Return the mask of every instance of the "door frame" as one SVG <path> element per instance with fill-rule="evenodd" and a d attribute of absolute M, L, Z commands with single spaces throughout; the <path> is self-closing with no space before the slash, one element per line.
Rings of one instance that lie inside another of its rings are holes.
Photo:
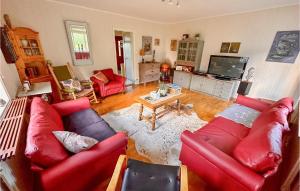
<path fill-rule="evenodd" d="M 133 68 L 132 66 L 133 77 L 134 79 L 133 83 L 136 84 L 138 80 L 137 81 L 137 76 L 140 75 L 135 73 L 137 72 L 134 72 L 139 70 L 136 70 L 136 62 L 135 51 L 136 53 L 135 48 L 135 31 L 129 29 L 125 29 L 120 27 L 113 27 L 112 33 L 112 37 L 114 46 L 114 48 L 116 48 L 115 45 L 115 31 L 119 31 L 132 33 L 131 34 L 132 40 L 131 38 L 132 51 L 131 51 L 132 60 Z M 117 61 L 116 57 L 117 59 L 116 51 L 114 51 L 114 55 L 115 67 L 117 67 L 116 65 Z M 124 63 L 125 65 L 125 61 L 124 59 Z"/>

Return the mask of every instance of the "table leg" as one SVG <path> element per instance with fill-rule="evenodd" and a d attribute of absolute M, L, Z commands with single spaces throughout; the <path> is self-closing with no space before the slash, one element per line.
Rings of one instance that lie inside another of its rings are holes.
<path fill-rule="evenodd" d="M 179 99 L 177 101 L 177 111 L 178 117 L 180 115 L 181 109 L 181 103 Z"/>
<path fill-rule="evenodd" d="M 155 130 L 155 126 L 156 116 L 156 109 L 153 109 L 152 118 L 152 130 Z"/>
<path fill-rule="evenodd" d="M 143 117 L 143 104 L 141 104 L 139 112 L 139 116 L 138 120 L 141 121 Z"/>

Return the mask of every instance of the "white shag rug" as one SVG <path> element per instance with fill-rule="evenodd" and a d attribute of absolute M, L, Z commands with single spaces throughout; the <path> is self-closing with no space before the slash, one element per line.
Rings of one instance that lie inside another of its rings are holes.
<path fill-rule="evenodd" d="M 114 111 L 102 116 L 102 118 L 108 122 L 112 128 L 118 131 L 123 131 L 127 132 L 128 136 L 134 140 L 136 149 L 138 153 L 145 157 L 149 159 L 154 163 L 161 164 L 178 165 L 180 164 L 179 157 L 181 146 L 180 135 L 184 130 L 195 131 L 203 126 L 207 123 L 199 118 L 195 112 L 189 112 L 190 116 L 183 112 L 179 117 L 175 111 L 169 112 L 160 118 L 156 120 L 156 128 L 153 132 L 151 128 L 151 123 L 144 120 L 138 122 L 138 116 L 139 112 L 140 104 L 136 103 L 129 107 L 120 110 Z M 151 115 L 151 110 L 145 107 L 144 109 L 143 115 Z M 188 107 L 193 108 L 189 104 Z"/>

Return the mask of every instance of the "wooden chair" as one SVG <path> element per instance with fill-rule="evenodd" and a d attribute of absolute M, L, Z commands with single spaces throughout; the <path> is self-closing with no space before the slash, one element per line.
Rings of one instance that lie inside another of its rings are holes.
<path fill-rule="evenodd" d="M 83 90 L 79 92 L 76 92 L 75 89 L 67 88 L 63 87 L 63 85 L 59 82 L 65 80 L 72 79 L 76 79 L 74 74 L 69 63 L 65 64 L 67 65 L 55 66 L 48 65 L 48 67 L 56 83 L 59 90 L 59 95 L 61 100 L 75 100 L 82 97 L 88 97 L 91 103 L 98 103 L 98 101 L 96 95 L 94 91 L 93 86 L 91 81 L 87 80 L 80 81 L 80 83 L 83 88 Z"/>
<path fill-rule="evenodd" d="M 111 179 L 106 191 L 121 191 L 123 182 L 125 177 L 126 177 L 125 172 L 126 169 L 128 169 L 128 160 L 132 160 L 125 155 L 120 155 L 118 161 L 116 165 Z M 188 179 L 187 168 L 185 165 L 181 165 L 179 170 L 180 174 L 178 178 L 180 181 L 180 191 L 188 191 Z M 160 170 L 159 176 L 163 176 L 164 168 L 164 167 L 169 168 L 171 166 L 163 165 L 157 165 Z M 153 167 L 155 167 L 155 164 L 150 164 L 144 163 L 146 169 L 148 165 L 152 165 L 150 167 L 151 171 L 153 171 Z M 135 171 L 134 174 L 139 174 L 132 168 L 130 168 L 130 171 Z M 145 167 L 143 165 L 143 164 L 139 166 Z M 133 183 L 137 185 L 138 182 Z M 153 175 L 153 179 L 155 179 L 154 176 L 156 175 Z M 150 174 L 148 174 L 144 176 L 148 176 Z M 172 168 L 177 168 L 175 167 L 171 167 Z M 140 183 L 143 184 L 143 183 L 144 182 Z"/>

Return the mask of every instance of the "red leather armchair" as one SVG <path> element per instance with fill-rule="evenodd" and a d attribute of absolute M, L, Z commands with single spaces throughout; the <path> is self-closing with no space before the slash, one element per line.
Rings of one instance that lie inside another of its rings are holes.
<path fill-rule="evenodd" d="M 51 131 L 64 130 L 62 121 L 62 117 L 91 107 L 88 98 L 81 98 L 77 100 L 68 101 L 50 105 L 46 103 L 39 98 L 34 98 L 31 105 L 31 110 L 30 121 L 27 134 L 27 140 L 25 153 L 26 157 L 30 159 L 32 171 L 37 175 L 36 190 L 59 191 L 72 191 L 91 190 L 99 185 L 108 178 L 110 178 L 112 174 L 119 155 L 125 154 L 127 143 L 127 137 L 122 133 L 118 133 L 97 144 L 88 150 L 75 154 L 71 154 L 65 150 L 63 146 L 59 143 L 53 135 Z"/>
<path fill-rule="evenodd" d="M 236 102 L 261 112 L 264 116 L 260 117 L 259 125 L 255 126 L 255 120 L 251 129 L 223 117 L 217 117 L 211 121 L 206 125 L 193 133 L 185 130 L 181 136 L 182 143 L 182 147 L 180 155 L 180 161 L 197 174 L 213 188 L 209 190 L 235 191 L 274 191 L 279 190 L 280 177 L 279 173 L 281 158 L 275 167 L 265 172 L 259 172 L 243 163 L 236 157 L 238 152 L 242 152 L 248 154 L 246 150 L 236 149 L 244 139 L 249 140 L 251 134 L 256 136 L 260 133 L 269 130 L 262 125 L 264 121 L 268 123 L 268 128 L 274 126 L 274 128 L 280 126 L 280 132 L 270 131 L 272 133 L 266 134 L 265 139 L 254 139 L 248 148 L 254 150 L 254 155 L 258 158 L 245 158 L 245 155 L 242 156 L 244 160 L 250 163 L 260 160 L 265 160 L 265 149 L 272 149 L 278 145 L 277 150 L 283 149 L 285 137 L 280 133 L 286 131 L 284 128 L 285 121 L 287 120 L 287 113 L 292 111 L 292 101 L 288 98 L 284 100 L 289 103 L 287 107 L 280 105 L 276 116 L 269 115 L 268 111 L 273 107 L 278 107 L 278 104 L 272 104 L 248 97 L 239 96 Z M 282 152 L 282 158 L 284 158 L 283 150 Z M 270 120 L 275 120 L 275 122 L 270 122 Z"/>
<path fill-rule="evenodd" d="M 120 93 L 125 91 L 125 84 L 126 78 L 123 77 L 119 75 L 113 73 L 113 71 L 110 67 L 109 69 L 97 70 L 93 71 L 93 74 L 95 74 L 99 72 L 100 71 L 108 78 L 109 82 L 106 84 L 102 81 L 92 76 L 90 79 L 94 82 L 94 89 L 96 93 L 102 97 L 104 97 L 115 94 Z"/>

